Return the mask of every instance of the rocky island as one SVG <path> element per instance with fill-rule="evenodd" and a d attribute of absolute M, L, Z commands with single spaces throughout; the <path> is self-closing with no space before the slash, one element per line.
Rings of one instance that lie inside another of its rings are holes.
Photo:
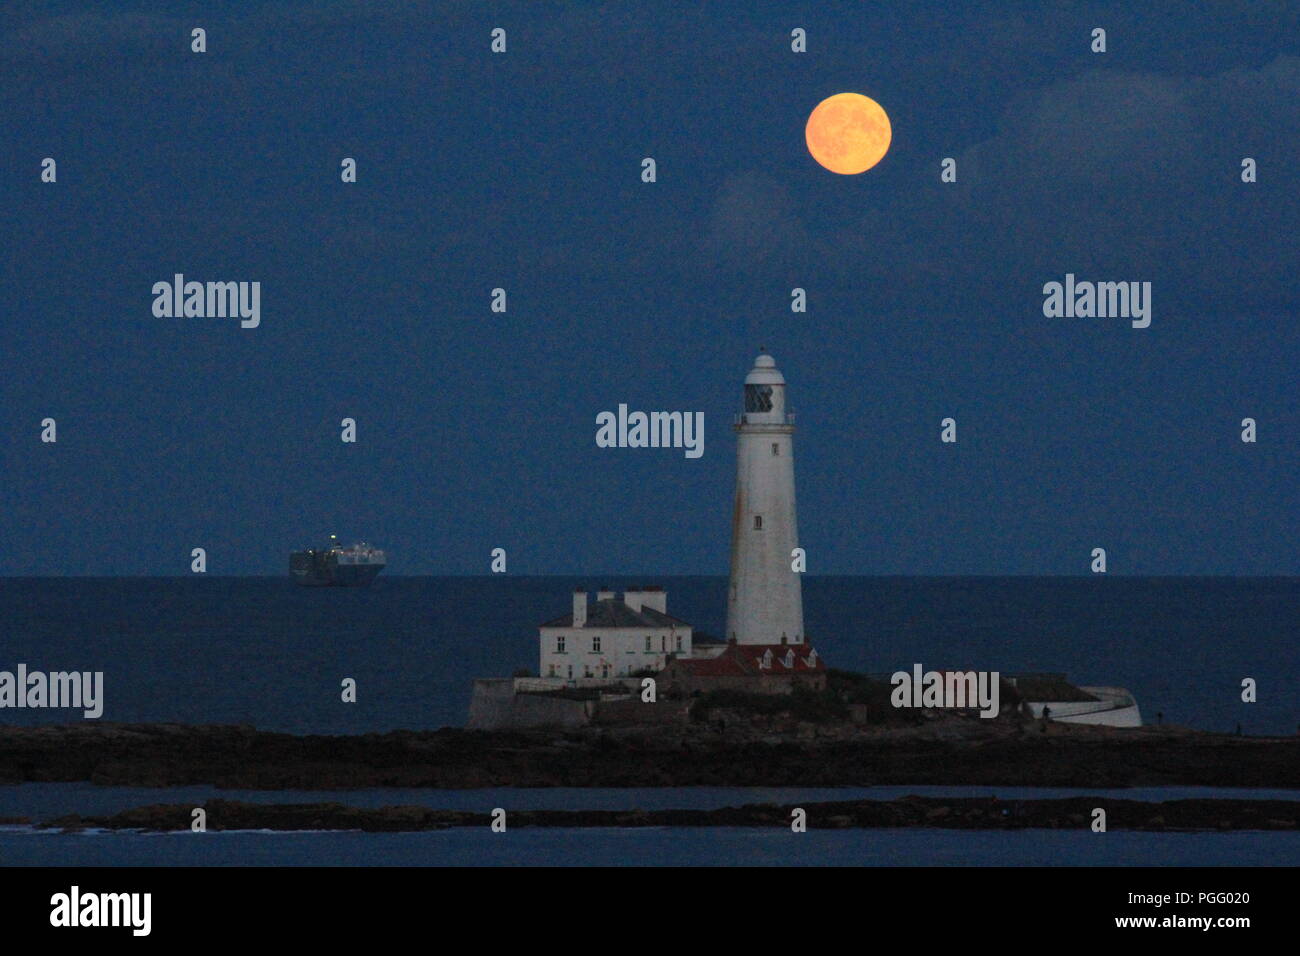
<path fill-rule="evenodd" d="M 89 782 L 101 785 L 155 787 L 207 785 L 230 789 L 478 788 L 501 787 L 859 786 L 896 785 L 1083 787 L 1190 786 L 1300 788 L 1300 738 L 1216 735 L 1176 727 L 1110 728 L 1007 717 L 992 720 L 947 713 L 927 713 L 916 719 L 863 725 L 786 712 L 755 714 L 716 708 L 703 720 L 651 727 L 596 727 L 558 731 L 477 731 L 449 728 L 351 736 L 293 735 L 240 726 L 132 725 L 105 723 L 34 727 L 0 726 L 0 783 Z"/>

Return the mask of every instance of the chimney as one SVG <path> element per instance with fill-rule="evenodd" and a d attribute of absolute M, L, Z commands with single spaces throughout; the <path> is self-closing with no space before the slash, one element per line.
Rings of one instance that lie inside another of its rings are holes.
<path fill-rule="evenodd" d="M 645 587 L 640 595 L 642 606 L 651 608 L 661 613 L 666 614 L 666 593 L 662 587 Z"/>
<path fill-rule="evenodd" d="M 613 600 L 616 595 L 615 591 L 605 588 L 601 588 L 596 595 L 596 601 L 609 600 Z"/>
<path fill-rule="evenodd" d="M 588 596 L 585 589 L 575 589 L 573 597 L 573 627 L 580 628 L 585 626 L 587 617 L 587 606 Z"/>
<path fill-rule="evenodd" d="M 625 605 L 635 612 L 639 612 L 642 608 L 645 595 L 641 589 L 625 590 L 623 600 Z"/>

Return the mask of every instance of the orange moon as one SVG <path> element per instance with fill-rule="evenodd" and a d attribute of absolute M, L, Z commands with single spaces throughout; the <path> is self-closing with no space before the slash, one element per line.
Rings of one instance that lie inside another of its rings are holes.
<path fill-rule="evenodd" d="M 833 172 L 845 175 L 859 174 L 873 167 L 884 157 L 891 143 L 892 131 L 888 116 L 877 102 L 861 94 L 845 92 L 833 95 L 820 102 L 812 112 L 807 122 L 805 136 L 809 152 L 820 165 Z"/>

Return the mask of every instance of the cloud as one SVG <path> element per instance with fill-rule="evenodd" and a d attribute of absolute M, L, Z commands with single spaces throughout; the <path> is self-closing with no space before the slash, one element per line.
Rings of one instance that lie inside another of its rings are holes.
<path fill-rule="evenodd" d="M 740 267 L 766 264 L 774 259 L 806 256 L 814 242 L 787 189 L 769 174 L 750 170 L 728 175 L 723 181 L 711 208 L 699 247 L 701 252 L 712 261 L 725 266 Z"/>
<path fill-rule="evenodd" d="M 1154 180 L 1168 173 L 1170 165 L 1205 135 L 1204 123 L 1193 100 L 1199 81 L 1101 70 L 1018 98 L 1007 110 L 1001 134 L 968 150 L 958 163 L 968 178 L 1018 184 L 1028 178 L 1055 185 L 1101 186 Z"/>

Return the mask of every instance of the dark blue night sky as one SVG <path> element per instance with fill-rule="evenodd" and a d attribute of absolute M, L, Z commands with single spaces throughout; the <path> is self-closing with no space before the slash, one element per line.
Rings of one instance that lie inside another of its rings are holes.
<path fill-rule="evenodd" d="M 1111 574 L 1297 574 L 1300 165 L 1300 24 L 1295 3 L 1034 5 L 814 3 L 686 4 L 302 2 L 18 3 L 0 13 L 0 202 L 3 351 L 0 355 L 0 574 L 188 574 L 191 547 L 207 548 L 210 574 L 284 574 L 288 552 L 332 532 L 385 546 L 391 574 L 487 573 L 491 548 L 506 548 L 512 574 L 725 574 L 741 384 L 760 344 L 771 350 L 791 384 L 801 536 L 812 574 L 1087 574 L 1091 548 L 1106 547 Z M 844 90 L 876 98 L 893 120 L 893 148 L 875 170 L 844 178 L 816 166 L 804 146 L 804 121 L 821 98 Z M 705 412 L 705 456 L 691 461 L 680 450 L 596 448 L 596 414 L 617 407 Z M 150 287 L 180 271 L 190 279 L 261 281 L 261 327 L 245 330 L 233 319 L 154 317 Z M 1042 285 L 1064 277 L 1153 283 L 1152 326 L 1140 331 L 1121 318 L 1044 318 Z M 959 443 L 941 444 L 939 421 L 957 418 Z M 192 27 L 207 29 L 209 53 L 189 52 Z M 809 53 L 790 52 L 791 28 L 807 29 Z M 958 183 L 940 183 L 942 158 L 958 159 Z M 341 418 L 358 420 L 358 443 L 339 441 Z M 340 182 L 342 157 L 357 158 L 358 183 Z M 58 184 L 38 180 L 45 156 L 58 160 Z M 508 53 L 492 55 L 489 32 L 507 29 Z M 39 441 L 44 417 L 58 420 L 58 444 Z M 1240 441 L 1242 418 L 1258 420 L 1258 444 Z M 1095 26 L 1108 30 L 1108 53 L 1089 52 Z M 644 156 L 657 159 L 658 183 L 639 181 Z M 793 287 L 807 289 L 809 312 L 790 312 Z M 509 312 L 490 312 L 490 291 L 505 287 Z M 1240 182 L 1245 156 L 1258 161 L 1258 183 Z"/>

